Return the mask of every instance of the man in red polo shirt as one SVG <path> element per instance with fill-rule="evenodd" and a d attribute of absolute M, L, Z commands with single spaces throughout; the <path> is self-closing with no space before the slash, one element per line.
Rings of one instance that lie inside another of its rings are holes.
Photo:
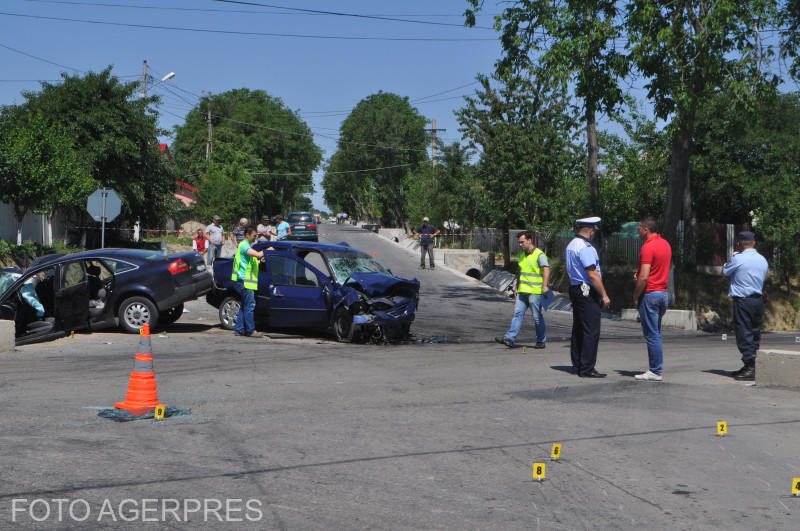
<path fill-rule="evenodd" d="M 639 222 L 638 229 L 640 236 L 644 241 L 640 251 L 640 260 L 638 269 L 635 275 L 636 285 L 633 296 L 634 307 L 638 309 L 643 332 L 647 345 L 649 361 L 649 370 L 634 376 L 637 381 L 662 381 L 663 349 L 661 331 L 661 320 L 668 306 L 668 294 L 667 290 L 671 258 L 671 248 L 668 242 L 659 235 L 656 219 L 647 216 Z"/>

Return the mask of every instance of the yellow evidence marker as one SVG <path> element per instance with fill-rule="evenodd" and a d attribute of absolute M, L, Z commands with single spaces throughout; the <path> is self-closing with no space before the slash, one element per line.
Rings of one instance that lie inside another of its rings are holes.
<path fill-rule="evenodd" d="M 792 495 L 795 496 L 800 496 L 800 478 L 794 478 L 792 482 Z"/>
<path fill-rule="evenodd" d="M 164 419 L 165 409 L 166 408 L 162 405 L 156 406 L 153 418 L 158 419 Z"/>
<path fill-rule="evenodd" d="M 561 454 L 561 450 L 562 446 L 560 443 L 555 443 L 552 448 L 551 455 L 551 460 L 555 461 L 558 460 Z"/>
<path fill-rule="evenodd" d="M 722 437 L 726 435 L 727 433 L 727 423 L 724 421 L 720 421 L 718 422 L 717 423 L 717 432 L 718 436 Z"/>
<path fill-rule="evenodd" d="M 533 463 L 533 470 L 532 474 L 534 480 L 541 482 L 545 479 L 545 473 L 546 467 L 545 463 Z"/>
<path fill-rule="evenodd" d="M 522 353 L 523 355 L 527 354 L 527 346 L 525 345 L 523 345 Z"/>

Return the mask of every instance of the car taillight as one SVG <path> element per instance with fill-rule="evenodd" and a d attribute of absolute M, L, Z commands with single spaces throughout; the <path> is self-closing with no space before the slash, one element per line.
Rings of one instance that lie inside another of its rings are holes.
<path fill-rule="evenodd" d="M 179 258 L 171 263 L 168 268 L 169 272 L 173 275 L 190 270 L 189 269 L 189 266 L 184 260 Z"/>
<path fill-rule="evenodd" d="M 307 224 L 306 227 L 308 229 L 316 229 L 316 224 Z"/>

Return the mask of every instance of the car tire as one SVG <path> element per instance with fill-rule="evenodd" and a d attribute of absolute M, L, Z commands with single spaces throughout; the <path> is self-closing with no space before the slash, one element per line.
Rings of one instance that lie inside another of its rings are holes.
<path fill-rule="evenodd" d="M 140 296 L 135 296 L 124 300 L 120 305 L 118 310 L 119 326 L 124 330 L 130 333 L 138 333 L 144 324 L 149 324 L 152 330 L 158 325 L 159 315 L 158 309 L 152 301 L 146 297 Z"/>
<path fill-rule="evenodd" d="M 338 341 L 346 343 L 350 343 L 352 341 L 354 330 L 352 314 L 343 306 L 339 306 L 335 313 L 333 323 L 333 330 Z"/>
<path fill-rule="evenodd" d="M 170 308 L 161 316 L 161 321 L 163 325 L 171 324 L 177 321 L 182 316 L 184 308 L 184 304 L 182 302 L 180 305 Z"/>
<path fill-rule="evenodd" d="M 219 317 L 221 325 L 224 329 L 231 330 L 235 329 L 238 313 L 241 305 L 239 297 L 227 296 L 222 301 L 219 306 Z"/>

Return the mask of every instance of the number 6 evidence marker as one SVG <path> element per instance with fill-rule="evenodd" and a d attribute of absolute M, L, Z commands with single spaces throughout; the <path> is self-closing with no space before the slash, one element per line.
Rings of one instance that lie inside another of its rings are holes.
<path fill-rule="evenodd" d="M 541 482 L 545 479 L 545 473 L 546 467 L 545 463 L 533 463 L 533 470 L 532 472 L 533 480 Z"/>
<path fill-rule="evenodd" d="M 551 455 L 551 460 L 556 462 L 559 458 L 561 454 L 561 449 L 562 447 L 560 443 L 555 443 L 552 448 Z"/>
<path fill-rule="evenodd" d="M 800 497 L 800 478 L 794 478 L 792 481 L 792 495 L 796 497 Z"/>

